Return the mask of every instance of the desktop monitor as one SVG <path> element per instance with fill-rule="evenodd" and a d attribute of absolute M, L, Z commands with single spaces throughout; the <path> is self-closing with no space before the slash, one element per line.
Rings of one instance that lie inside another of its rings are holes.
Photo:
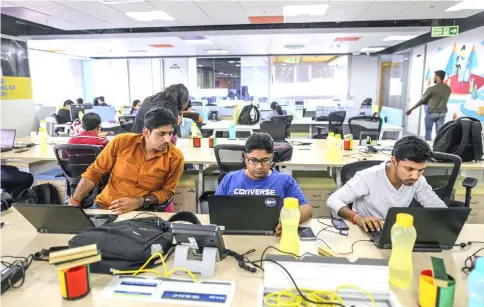
<path fill-rule="evenodd" d="M 74 104 L 70 106 L 70 110 L 71 120 L 72 122 L 78 119 L 79 119 L 79 112 L 82 111 L 83 111 L 94 108 L 92 107 L 94 106 L 90 103 L 87 103 L 83 104 Z"/>
<path fill-rule="evenodd" d="M 88 113 L 92 112 L 96 113 L 100 116 L 103 123 L 108 122 L 113 122 L 115 121 L 116 113 L 115 108 L 112 106 L 95 106 L 91 109 L 85 111 L 87 112 L 84 113 Z"/>
<path fill-rule="evenodd" d="M 12 150 L 14 145 L 16 133 L 16 129 L 1 129 L 0 136 L 1 153 L 2 152 Z"/>

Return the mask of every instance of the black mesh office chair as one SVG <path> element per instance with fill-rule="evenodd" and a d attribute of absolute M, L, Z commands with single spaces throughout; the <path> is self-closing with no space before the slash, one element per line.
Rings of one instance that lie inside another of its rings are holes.
<path fill-rule="evenodd" d="M 192 106 L 203 106 L 202 102 L 196 101 L 191 101 Z"/>
<path fill-rule="evenodd" d="M 341 181 L 342 185 L 346 184 L 357 172 L 374 166 L 383 163 L 383 161 L 377 160 L 361 160 L 363 161 L 359 161 L 343 165 L 340 172 L 341 176 Z"/>
<path fill-rule="evenodd" d="M 63 144 L 54 146 L 54 152 L 57 160 L 62 170 L 67 183 L 66 188 L 66 194 L 70 197 L 73 195 L 75 190 L 81 179 L 81 176 L 91 164 L 95 161 L 101 150 L 100 146 L 86 145 Z M 94 188 L 81 203 L 81 207 L 86 208 L 91 207 L 96 197 L 100 192 L 102 188 L 102 184 L 98 184 Z"/>
<path fill-rule="evenodd" d="M 285 126 L 286 137 L 287 139 L 290 135 L 289 129 L 290 129 L 292 123 L 293 117 L 292 115 L 275 115 L 277 116 L 272 116 L 270 119 L 270 123 L 275 124 L 284 124 Z"/>
<path fill-rule="evenodd" d="M 123 129 L 124 132 L 131 132 L 134 124 L 135 118 L 135 116 L 129 115 L 127 116 L 119 116 L 118 119 L 122 129 Z"/>
<path fill-rule="evenodd" d="M 382 127 L 383 121 L 380 117 L 368 116 L 357 116 L 349 119 L 348 123 L 350 131 L 354 139 L 359 140 L 362 133 L 368 133 L 368 135 L 374 135 L 379 139 Z"/>
<path fill-rule="evenodd" d="M 324 126 L 316 126 L 317 132 L 318 133 L 312 137 L 315 139 L 327 139 L 328 135 L 329 132 L 333 132 L 336 134 L 343 134 L 343 125 L 346 115 L 346 111 L 335 111 L 337 112 L 332 112 L 328 115 L 328 119 L 329 123 L 327 132 L 323 133 L 322 130 L 327 128 Z"/>
<path fill-rule="evenodd" d="M 215 146 L 214 150 L 217 163 L 219 169 L 221 173 L 234 171 L 239 170 L 245 168 L 245 164 L 243 158 L 243 154 L 245 150 L 245 145 L 227 144 L 220 144 Z"/>

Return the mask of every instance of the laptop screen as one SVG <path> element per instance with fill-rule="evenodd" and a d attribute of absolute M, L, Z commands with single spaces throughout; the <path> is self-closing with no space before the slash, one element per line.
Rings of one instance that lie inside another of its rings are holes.
<path fill-rule="evenodd" d="M 8 150 L 12 149 L 15 141 L 16 130 L 14 129 L 1 129 L 1 133 L 0 137 L 1 143 L 1 149 L 4 150 Z"/>

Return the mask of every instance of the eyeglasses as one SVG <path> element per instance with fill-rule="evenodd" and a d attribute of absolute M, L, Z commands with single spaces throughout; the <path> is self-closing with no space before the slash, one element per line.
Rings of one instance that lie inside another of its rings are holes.
<path fill-rule="evenodd" d="M 263 166 L 269 166 L 272 162 L 272 158 L 265 158 L 260 160 L 256 158 L 247 158 L 248 163 L 251 165 L 258 165 L 259 163 Z"/>

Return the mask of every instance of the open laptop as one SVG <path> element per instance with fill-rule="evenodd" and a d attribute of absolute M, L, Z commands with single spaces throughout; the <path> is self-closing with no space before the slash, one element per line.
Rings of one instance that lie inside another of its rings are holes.
<path fill-rule="evenodd" d="M 471 211 L 471 208 L 459 208 L 455 207 L 449 208 L 422 208 L 424 207 L 414 208 L 410 207 L 404 208 L 398 208 L 394 207 L 389 209 L 382 231 L 369 232 L 368 234 L 377 247 L 384 249 L 391 249 L 391 229 L 395 222 L 397 213 L 408 213 L 414 217 L 414 224 L 417 234 L 416 241 L 414 247 L 414 251 L 425 252 L 438 252 L 445 250 L 452 249 Z"/>
<path fill-rule="evenodd" d="M 0 137 L 1 143 L 0 141 L 1 147 L 1 152 L 4 152 L 12 150 L 14 145 L 16 133 L 16 129 L 1 129 L 0 133 L 1 133 Z"/>
<path fill-rule="evenodd" d="M 210 223 L 220 226 L 224 229 L 224 234 L 251 235 L 273 235 L 278 224 L 281 207 L 280 197 L 275 195 L 259 196 L 232 195 L 228 196 L 220 196 L 214 195 L 208 197 L 208 202 Z"/>
<path fill-rule="evenodd" d="M 272 138 L 274 142 L 284 142 L 286 139 L 286 135 L 285 124 L 281 124 L 267 123 L 262 122 L 261 124 L 260 122 L 260 131 L 266 133 L 268 133 Z"/>
<path fill-rule="evenodd" d="M 105 224 L 113 222 L 117 217 L 117 215 L 104 214 L 92 215 L 86 214 L 82 208 L 76 206 L 54 205 L 32 204 L 15 204 L 13 206 L 30 224 L 36 228 L 39 233 L 50 233 L 73 234 L 80 233 L 91 227 L 101 226 Z"/>

